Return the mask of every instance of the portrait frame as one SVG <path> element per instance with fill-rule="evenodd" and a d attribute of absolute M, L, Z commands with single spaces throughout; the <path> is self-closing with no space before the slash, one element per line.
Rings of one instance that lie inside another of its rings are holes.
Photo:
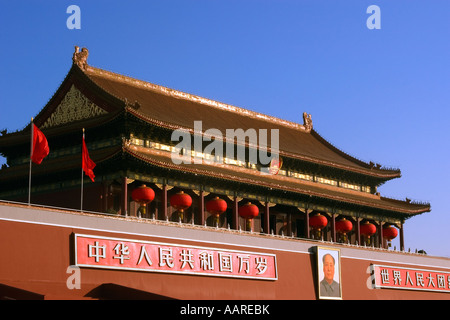
<path fill-rule="evenodd" d="M 342 300 L 342 290 L 341 267 L 341 256 L 340 249 L 326 247 L 316 246 L 317 278 L 317 282 L 316 280 L 318 297 L 319 299 Z M 330 277 L 331 270 L 329 265 L 332 261 L 334 264 L 332 279 Z M 327 272 L 327 279 L 325 279 L 324 264 L 324 258 Z M 331 255 L 332 259 L 329 259 Z"/>

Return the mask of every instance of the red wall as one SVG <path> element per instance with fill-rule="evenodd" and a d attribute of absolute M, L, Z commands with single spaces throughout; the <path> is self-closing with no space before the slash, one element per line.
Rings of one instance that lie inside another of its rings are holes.
<path fill-rule="evenodd" d="M 111 291 L 117 290 L 119 297 L 132 289 L 145 291 L 140 296 L 138 291 L 136 297 L 170 298 L 179 299 L 231 299 L 260 300 L 316 299 L 315 270 L 315 255 L 289 251 L 274 251 L 265 249 L 251 248 L 253 252 L 275 253 L 277 261 L 278 279 L 274 281 L 160 273 L 81 268 L 81 288 L 69 290 L 65 284 L 70 274 L 66 273 L 67 267 L 74 263 L 71 255 L 73 250 L 72 233 L 80 233 L 103 236 L 199 246 L 218 247 L 199 241 L 185 241 L 156 237 L 115 233 L 23 222 L 0 220 L 0 247 L 1 251 L 0 280 L 4 293 L 7 288 L 19 289 L 42 295 L 47 299 L 87 299 L 107 297 L 104 284 L 113 284 Z M 368 289 L 366 284 L 369 275 L 366 271 L 372 261 L 341 257 L 343 293 L 343 299 L 450 299 L 450 294 L 446 293 L 424 292 L 404 290 L 380 289 Z M 244 246 L 240 247 L 223 245 L 219 247 L 231 250 L 250 250 Z"/>

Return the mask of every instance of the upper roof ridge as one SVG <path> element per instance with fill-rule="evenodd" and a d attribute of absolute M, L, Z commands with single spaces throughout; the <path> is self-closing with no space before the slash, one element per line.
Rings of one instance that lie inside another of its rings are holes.
<path fill-rule="evenodd" d="M 199 96 L 163 86 L 151 83 L 147 81 L 141 80 L 128 76 L 88 65 L 87 60 L 89 53 L 88 49 L 84 48 L 80 50 L 78 46 L 75 46 L 75 51 L 73 55 L 73 63 L 77 65 L 84 72 L 88 75 L 95 75 L 149 90 L 155 91 L 175 98 L 182 99 L 210 106 L 219 109 L 255 118 L 293 129 L 296 129 L 302 132 L 309 133 L 312 129 L 312 125 L 311 114 L 303 113 L 303 125 L 294 122 L 246 109 Z"/>

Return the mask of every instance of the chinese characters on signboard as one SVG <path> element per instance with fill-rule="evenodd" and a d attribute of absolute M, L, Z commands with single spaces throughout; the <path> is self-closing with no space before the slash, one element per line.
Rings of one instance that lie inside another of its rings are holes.
<path fill-rule="evenodd" d="M 445 292 L 450 293 L 450 272 L 445 272 L 429 270 L 404 268 L 400 267 L 377 265 L 371 265 L 372 273 L 374 280 L 374 287 L 377 288 L 403 289 L 432 291 Z"/>
<path fill-rule="evenodd" d="M 82 267 L 90 267 L 114 269 L 124 269 L 138 271 L 180 273 L 201 275 L 237 277 L 270 280 L 277 280 L 276 256 L 270 254 L 197 247 L 142 241 L 75 234 L 75 265 Z"/>

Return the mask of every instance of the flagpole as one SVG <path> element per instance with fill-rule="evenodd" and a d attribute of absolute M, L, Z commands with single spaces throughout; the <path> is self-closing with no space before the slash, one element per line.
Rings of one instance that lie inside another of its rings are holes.
<path fill-rule="evenodd" d="M 32 162 L 33 144 L 34 127 L 33 124 L 33 116 L 31 119 L 31 126 L 30 124 L 31 132 L 30 150 L 29 169 L 29 180 L 28 201 L 28 205 L 30 205 L 31 199 L 31 176 Z"/>
<path fill-rule="evenodd" d="M 85 130 L 83 127 L 82 132 L 83 130 L 82 140 L 82 157 L 81 174 L 81 200 L 80 211 L 84 210 L 83 209 L 83 184 L 84 180 L 83 169 L 83 143 L 85 136 Z"/>

